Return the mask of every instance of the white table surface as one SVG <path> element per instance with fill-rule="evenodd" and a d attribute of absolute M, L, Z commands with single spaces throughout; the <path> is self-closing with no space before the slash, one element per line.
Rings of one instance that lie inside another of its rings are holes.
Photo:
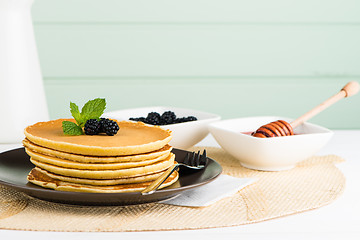
<path fill-rule="evenodd" d="M 338 165 L 338 167 L 343 173 L 347 179 L 345 191 L 341 197 L 334 202 L 327 206 L 315 210 L 254 224 L 245 225 L 234 227 L 194 230 L 172 231 L 138 232 L 100 233 L 82 232 L 84 233 L 60 232 L 44 232 L 28 231 L 0 230 L 0 239 L 45 239 L 49 240 L 66 239 L 84 239 L 89 240 L 110 239 L 182 239 L 186 238 L 193 239 L 300 239 L 360 239 L 360 130 L 337 130 L 330 141 L 317 155 L 335 154 L 343 158 L 347 161 Z M 219 146 L 210 134 L 202 141 L 197 146 Z M 11 149 L 22 145 L 19 144 L 0 144 L 0 151 Z"/>

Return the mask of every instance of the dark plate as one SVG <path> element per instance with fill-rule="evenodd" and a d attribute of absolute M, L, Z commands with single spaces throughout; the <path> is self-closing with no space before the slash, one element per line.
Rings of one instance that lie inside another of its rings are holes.
<path fill-rule="evenodd" d="M 10 187 L 33 197 L 49 201 L 71 204 L 92 205 L 125 205 L 136 204 L 159 201 L 173 197 L 185 190 L 203 185 L 212 181 L 222 172 L 222 167 L 215 161 L 209 158 L 205 169 L 199 170 L 194 170 L 186 168 L 180 168 L 178 181 L 170 187 L 159 190 L 152 194 L 148 195 L 142 195 L 138 192 L 134 193 L 86 193 L 59 191 L 43 188 L 35 185 L 27 181 L 27 175 L 34 166 L 30 161 L 28 156 L 23 148 L 16 149 L 0 153 L 0 184 Z M 188 151 L 177 149 L 172 149 L 175 154 L 175 161 L 182 162 L 185 156 Z"/>

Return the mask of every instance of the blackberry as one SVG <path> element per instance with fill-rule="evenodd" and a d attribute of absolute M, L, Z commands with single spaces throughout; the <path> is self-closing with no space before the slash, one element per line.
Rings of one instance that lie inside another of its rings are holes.
<path fill-rule="evenodd" d="M 99 134 L 101 130 L 101 126 L 100 122 L 96 119 L 89 119 L 91 120 L 87 120 L 84 126 L 84 131 L 86 135 L 95 135 Z"/>
<path fill-rule="evenodd" d="M 145 122 L 146 120 L 146 118 L 144 117 L 141 117 L 137 118 L 129 118 L 129 120 L 136 121 Z"/>
<path fill-rule="evenodd" d="M 161 115 L 156 112 L 152 112 L 148 113 L 147 117 L 133 117 L 128 119 L 134 121 L 139 121 L 143 122 L 147 124 L 156 125 L 166 125 L 170 124 L 187 122 L 192 121 L 196 121 L 197 119 L 196 117 L 192 116 L 177 118 L 175 113 L 171 111 L 166 111 Z"/>
<path fill-rule="evenodd" d="M 168 111 L 164 112 L 161 116 L 161 117 L 160 121 L 161 125 L 173 124 L 176 118 L 176 116 L 174 112 L 170 111 Z"/>
<path fill-rule="evenodd" d="M 176 118 L 174 122 L 175 123 L 182 123 L 192 121 L 196 121 L 197 119 L 196 117 L 192 116 L 187 116 L 189 117 Z"/>
<path fill-rule="evenodd" d="M 118 124 L 114 121 L 106 118 L 101 118 L 100 123 L 101 126 L 100 131 L 105 133 L 110 136 L 112 136 L 116 134 L 118 132 L 119 128 Z"/>
<path fill-rule="evenodd" d="M 186 118 L 184 117 L 180 117 L 182 118 L 176 118 L 174 122 L 175 123 L 181 123 L 186 122 Z"/>
<path fill-rule="evenodd" d="M 147 116 L 145 120 L 145 124 L 146 123 L 153 125 L 160 125 L 160 123 L 161 117 L 159 113 L 155 112 L 150 112 Z"/>
<path fill-rule="evenodd" d="M 197 119 L 197 118 L 193 116 L 190 116 L 186 117 L 186 119 L 187 123 L 189 121 L 196 121 Z"/>

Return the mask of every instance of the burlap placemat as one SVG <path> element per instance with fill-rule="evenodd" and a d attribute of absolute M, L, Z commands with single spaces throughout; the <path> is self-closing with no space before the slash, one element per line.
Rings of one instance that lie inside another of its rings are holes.
<path fill-rule="evenodd" d="M 295 169 L 279 172 L 266 172 L 250 170 L 240 166 L 236 160 L 219 148 L 206 147 L 209 156 L 219 162 L 223 168 L 223 173 L 237 177 L 247 177 L 258 178 L 257 182 L 241 190 L 232 196 L 224 199 L 210 206 L 201 208 L 183 207 L 154 203 L 130 206 L 77 206 L 47 202 L 30 197 L 0 185 L 0 229 L 7 229 L 49 231 L 97 231 L 95 232 L 170 230 L 212 228 L 230 226 L 235 226 L 263 221 L 313 209 L 329 204 L 339 197 L 345 188 L 345 179 L 342 173 L 336 168 L 334 164 L 344 161 L 339 157 L 333 155 L 325 156 L 316 156 L 300 163 Z"/>

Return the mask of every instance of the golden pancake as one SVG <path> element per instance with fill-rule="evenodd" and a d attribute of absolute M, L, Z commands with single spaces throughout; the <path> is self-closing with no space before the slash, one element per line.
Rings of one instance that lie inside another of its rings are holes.
<path fill-rule="evenodd" d="M 69 160 L 49 156 L 34 152 L 26 147 L 25 149 L 27 154 L 33 159 L 40 162 L 49 164 L 65 168 L 79 169 L 88 170 L 113 170 L 131 168 L 144 166 L 152 164 L 163 160 L 167 158 L 170 154 L 166 155 L 162 155 L 154 159 L 150 159 L 141 161 L 133 162 L 108 163 L 82 163 Z"/>
<path fill-rule="evenodd" d="M 121 156 L 108 157 L 104 156 L 97 156 L 83 155 L 75 154 L 64 152 L 59 151 L 37 145 L 31 142 L 27 139 L 23 139 L 23 145 L 27 148 L 35 152 L 46 155 L 64 159 L 72 160 L 77 162 L 90 163 L 102 163 L 125 162 L 132 162 L 141 161 L 149 159 L 153 159 L 164 155 L 167 156 L 171 152 L 172 148 L 170 145 L 166 145 L 160 149 L 147 153 L 139 154 L 135 155 Z"/>
<path fill-rule="evenodd" d="M 54 179 L 43 173 L 34 168 L 28 176 L 28 181 L 39 186 L 56 190 L 63 191 L 81 192 L 104 193 L 120 193 L 133 192 L 137 192 L 141 191 L 147 187 L 151 182 L 147 182 L 128 184 L 123 184 L 108 186 L 98 186 L 82 184 L 68 182 Z M 162 188 L 166 187 L 176 182 L 178 178 L 178 172 L 176 171 L 161 185 L 161 189 Z"/>
<path fill-rule="evenodd" d="M 123 178 L 134 177 L 162 171 L 170 167 L 174 163 L 175 155 L 172 152 L 167 158 L 163 160 L 149 165 L 138 167 L 124 169 L 108 170 L 91 170 L 73 169 L 61 167 L 42 162 L 39 161 L 32 158 L 29 159 L 34 165 L 49 172 L 56 174 L 65 176 L 82 178 L 93 179 L 104 179 Z"/>
<path fill-rule="evenodd" d="M 152 181 L 153 181 L 159 177 L 164 171 L 163 171 L 156 173 L 141 176 L 135 177 L 124 178 L 114 179 L 86 179 L 82 178 L 68 177 L 51 173 L 47 171 L 37 167 L 35 167 L 36 171 L 46 175 L 51 178 L 67 182 L 89 185 L 105 186 L 122 184 L 137 183 Z"/>
<path fill-rule="evenodd" d="M 99 135 L 87 135 L 71 136 L 63 134 L 62 125 L 62 121 L 76 121 L 73 119 L 59 119 L 45 122 L 40 122 L 25 128 L 24 134 L 31 142 L 41 146 L 60 151 L 84 155 L 99 156 L 115 156 L 139 154 L 158 150 L 168 144 L 172 137 L 171 131 L 163 129 L 157 126 L 152 126 L 139 122 L 122 121 L 118 123 L 120 129 L 115 136 Z"/>

